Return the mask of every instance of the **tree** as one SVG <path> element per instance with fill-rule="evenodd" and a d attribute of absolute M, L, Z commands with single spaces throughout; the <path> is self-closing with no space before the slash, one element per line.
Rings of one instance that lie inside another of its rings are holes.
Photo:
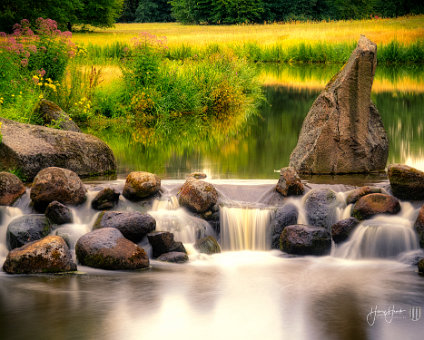
<path fill-rule="evenodd" d="M 136 11 L 139 5 L 139 0 L 124 0 L 122 13 L 121 14 L 117 21 L 120 22 L 125 22 L 129 23 L 130 22 L 134 22 L 136 18 Z"/>
<path fill-rule="evenodd" d="M 135 17 L 134 22 L 166 22 L 173 21 L 171 14 L 171 7 L 167 0 L 139 0 L 139 3 L 135 13 Z"/>

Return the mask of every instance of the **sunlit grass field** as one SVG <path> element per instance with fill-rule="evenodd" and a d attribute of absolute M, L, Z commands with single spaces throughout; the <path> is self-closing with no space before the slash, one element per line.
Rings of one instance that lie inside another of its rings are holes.
<path fill-rule="evenodd" d="M 339 43 L 357 41 L 360 34 L 364 34 L 370 39 L 378 44 L 385 44 L 395 40 L 402 43 L 409 43 L 424 39 L 424 15 L 388 19 L 354 20 L 327 22 L 297 22 L 257 25 L 240 25 L 224 26 L 202 25 L 184 25 L 177 23 L 144 23 L 116 24 L 114 28 L 106 29 L 95 29 L 89 33 L 74 33 L 73 40 L 79 44 L 91 44 L 101 46 L 109 45 L 115 42 L 130 43 L 132 38 L 136 36 L 141 32 L 148 32 L 155 35 L 167 37 L 169 47 L 177 46 L 182 44 L 192 46 L 202 46 L 210 44 L 227 44 L 231 45 L 250 42 L 265 45 L 279 44 L 292 45 L 301 42 L 312 42 Z"/>

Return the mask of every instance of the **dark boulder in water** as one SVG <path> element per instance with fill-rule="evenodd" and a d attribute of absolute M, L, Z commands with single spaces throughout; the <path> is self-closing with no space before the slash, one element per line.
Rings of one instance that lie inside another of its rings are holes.
<path fill-rule="evenodd" d="M 158 193 L 161 187 L 161 182 L 160 178 L 156 175 L 148 172 L 142 172 L 132 172 L 127 176 L 123 191 L 123 196 L 128 199 L 133 201 L 137 201 L 145 199 L 154 195 Z"/>
<path fill-rule="evenodd" d="M 91 203 L 92 208 L 96 210 L 109 210 L 113 208 L 119 201 L 120 193 L 115 190 L 111 188 L 105 188 L 99 192 L 95 197 Z"/>
<path fill-rule="evenodd" d="M 322 189 L 314 189 L 309 192 L 305 195 L 304 202 L 308 223 L 313 226 L 319 227 L 323 227 L 329 230 L 332 225 L 336 222 L 337 216 L 337 212 L 336 210 L 338 205 L 337 200 L 336 193 L 329 189 L 324 188 Z"/>
<path fill-rule="evenodd" d="M 52 273 L 74 271 L 77 269 L 76 264 L 73 262 L 71 252 L 63 239 L 58 236 L 48 236 L 43 239 L 31 242 L 19 248 L 14 249 L 10 251 L 3 266 L 4 271 L 8 273 L 15 274 L 44 273 Z"/>
<path fill-rule="evenodd" d="M 36 210 L 44 213 L 48 205 L 53 201 L 57 201 L 63 204 L 77 205 L 85 202 L 87 190 L 82 182 L 76 173 L 70 170 L 56 167 L 50 167 L 40 171 L 35 178 L 31 189 L 30 196 Z"/>
<path fill-rule="evenodd" d="M 383 171 L 386 165 L 389 144 L 380 114 L 375 106 L 371 101 L 371 90 L 377 62 L 377 46 L 365 37 L 361 36 L 356 48 L 351 55 L 348 61 L 337 75 L 333 77 L 315 101 L 303 123 L 298 142 L 290 157 L 290 166 L 294 167 L 299 173 L 316 174 L 331 174 L 364 173 L 375 171 Z"/>
<path fill-rule="evenodd" d="M 204 181 L 195 179 L 189 178 L 184 184 L 181 189 L 179 195 L 179 201 L 180 205 L 186 207 L 190 210 L 197 213 L 202 213 L 207 211 L 213 207 L 217 203 L 218 197 L 218 193 L 213 185 Z"/>
<path fill-rule="evenodd" d="M 52 201 L 47 207 L 45 214 L 49 219 L 52 223 L 59 225 L 68 223 L 72 223 L 73 219 L 71 210 L 68 207 L 57 201 Z"/>
<path fill-rule="evenodd" d="M 353 190 L 349 192 L 346 198 L 346 204 L 352 204 L 357 202 L 360 198 L 369 194 L 378 193 L 386 193 L 384 189 L 378 187 L 370 186 L 364 186 Z"/>
<path fill-rule="evenodd" d="M 22 182 L 16 175 L 6 172 L 0 172 L 0 205 L 10 206 L 20 197 L 25 193 L 26 189 Z"/>
<path fill-rule="evenodd" d="M 194 246 L 200 253 L 211 254 L 219 253 L 221 252 L 221 248 L 217 241 L 214 237 L 210 236 L 208 236 L 201 239 L 197 240 Z"/>
<path fill-rule="evenodd" d="M 414 224 L 414 228 L 418 235 L 419 240 L 420 244 L 421 247 L 424 248 L 424 204 L 419 211 L 418 217 L 417 218 Z"/>
<path fill-rule="evenodd" d="M 284 196 L 301 195 L 304 193 L 304 187 L 299 176 L 296 171 L 293 167 L 287 167 L 280 170 L 280 175 L 279 180 L 277 184 L 276 189 L 280 194 Z"/>
<path fill-rule="evenodd" d="M 335 243 L 340 243 L 346 241 L 349 237 L 353 231 L 358 225 L 360 222 L 356 218 L 352 217 L 343 220 L 341 220 L 336 223 L 331 227 L 331 231 L 332 239 L 333 239 Z"/>
<path fill-rule="evenodd" d="M 75 248 L 76 254 L 79 261 L 82 265 L 98 268 L 112 270 L 132 270 L 145 268 L 149 267 L 149 259 L 144 249 L 140 247 L 136 244 L 125 238 L 119 230 L 115 228 L 102 228 L 83 235 L 77 242 Z"/>
<path fill-rule="evenodd" d="M 51 225 L 49 220 L 43 215 L 32 214 L 30 215 L 26 215 L 16 218 L 10 222 L 7 228 L 6 237 L 7 244 L 9 249 L 13 249 L 24 245 L 27 243 L 44 238 L 46 236 L 51 232 Z"/>
<path fill-rule="evenodd" d="M 112 211 L 108 211 L 100 213 L 94 224 L 93 229 L 106 228 L 116 228 L 128 239 L 136 243 L 140 242 L 148 233 L 156 229 L 156 222 L 154 218 L 148 214 L 144 214 L 139 212 L 122 211 L 124 212 Z"/>
<path fill-rule="evenodd" d="M 188 261 L 189 259 L 187 254 L 183 252 L 168 252 L 170 253 L 165 253 L 161 255 L 157 258 L 157 260 L 165 262 L 176 263 L 184 263 Z"/>
<path fill-rule="evenodd" d="M 163 254 L 173 252 L 180 252 L 187 253 L 185 248 L 183 244 L 174 240 L 174 234 L 166 231 L 158 231 L 156 232 L 152 232 L 147 235 L 150 244 L 151 244 L 153 252 L 153 257 L 156 258 Z"/>
<path fill-rule="evenodd" d="M 392 164 L 388 166 L 388 175 L 392 191 L 395 196 L 401 199 L 408 200 L 424 200 L 424 172 L 414 168 L 406 165 L 396 164 Z"/>
<path fill-rule="evenodd" d="M 352 216 L 360 220 L 368 219 L 378 214 L 397 214 L 401 209 L 399 200 L 394 197 L 389 195 L 376 193 L 377 194 L 371 194 L 361 197 L 355 204 L 352 211 Z"/>
<path fill-rule="evenodd" d="M 329 231 L 325 228 L 302 225 L 292 225 L 286 227 L 281 234 L 280 239 L 280 249 L 288 254 L 303 255 L 325 255 L 329 253 L 331 249 L 331 236 Z"/>
<path fill-rule="evenodd" d="M 271 226 L 272 248 L 275 249 L 280 249 L 280 236 L 285 227 L 291 225 L 295 225 L 297 222 L 299 213 L 297 207 L 293 204 L 289 203 L 277 209 L 273 221 L 271 222 Z"/>

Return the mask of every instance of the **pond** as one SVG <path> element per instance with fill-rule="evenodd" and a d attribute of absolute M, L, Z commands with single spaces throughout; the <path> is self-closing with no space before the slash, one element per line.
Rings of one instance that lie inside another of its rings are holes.
<path fill-rule="evenodd" d="M 262 65 L 259 69 L 264 86 L 266 101 L 263 105 L 259 115 L 251 117 L 237 134 L 224 138 L 206 138 L 202 140 L 190 140 L 185 137 L 180 137 L 181 143 L 168 144 L 164 142 L 159 145 L 146 147 L 131 142 L 131 138 L 126 136 L 104 136 L 113 149 L 118 161 L 120 175 L 124 175 L 133 170 L 143 170 L 155 173 L 164 178 L 181 178 L 195 170 L 203 171 L 213 178 L 271 179 L 276 177 L 275 171 L 288 165 L 290 155 L 296 144 L 303 120 L 316 97 L 325 85 L 338 70 L 338 66 L 312 66 Z M 373 89 L 372 98 L 382 117 L 390 142 L 390 147 L 388 163 L 405 163 L 424 170 L 424 123 L 422 119 L 424 103 L 424 68 L 393 68 L 377 68 Z"/>

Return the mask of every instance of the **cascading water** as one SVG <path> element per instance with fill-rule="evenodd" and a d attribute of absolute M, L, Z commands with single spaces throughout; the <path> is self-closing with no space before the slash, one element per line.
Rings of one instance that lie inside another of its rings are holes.
<path fill-rule="evenodd" d="M 224 207 L 226 206 L 220 208 L 221 235 L 220 233 L 221 246 L 225 250 L 266 250 L 270 249 L 270 232 L 268 229 L 271 219 L 272 213 L 272 209 L 258 209 L 242 207 Z"/>
<path fill-rule="evenodd" d="M 351 259 L 370 258 L 385 258 L 394 257 L 402 253 L 414 250 L 419 248 L 417 236 L 413 228 L 413 223 L 417 213 L 413 206 L 407 202 L 401 202 L 401 212 L 397 216 L 383 215 L 379 215 L 369 220 L 363 221 L 355 230 L 348 241 L 333 251 L 333 256 Z"/>

